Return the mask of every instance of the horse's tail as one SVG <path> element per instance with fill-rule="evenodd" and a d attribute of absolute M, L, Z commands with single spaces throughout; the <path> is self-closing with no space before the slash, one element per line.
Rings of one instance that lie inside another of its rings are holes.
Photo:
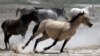
<path fill-rule="evenodd" d="M 18 11 L 19 13 L 20 9 L 19 7 L 16 11 L 16 16 L 18 16 Z"/>
<path fill-rule="evenodd" d="M 6 23 L 6 21 L 4 21 L 1 25 L 2 30 L 4 30 Z"/>

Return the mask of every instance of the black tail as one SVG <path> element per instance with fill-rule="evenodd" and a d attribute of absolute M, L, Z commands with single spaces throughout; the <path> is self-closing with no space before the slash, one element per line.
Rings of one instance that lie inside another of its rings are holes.
<path fill-rule="evenodd" d="M 19 7 L 16 11 L 16 16 L 18 16 L 18 11 L 19 13 L 20 9 Z"/>
<path fill-rule="evenodd" d="M 85 14 L 84 11 L 79 13 L 77 13 L 79 14 L 75 16 L 71 19 L 73 20 L 70 20 L 71 23 L 76 20 L 79 16 L 81 16 Z"/>
<path fill-rule="evenodd" d="M 2 30 L 3 29 L 6 23 L 6 21 L 4 21 L 1 26 Z"/>

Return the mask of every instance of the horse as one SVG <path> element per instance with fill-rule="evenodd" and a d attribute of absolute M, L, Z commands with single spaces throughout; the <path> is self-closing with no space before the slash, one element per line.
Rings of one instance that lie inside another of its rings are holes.
<path fill-rule="evenodd" d="M 60 17 L 60 16 L 66 19 L 67 20 L 66 12 L 64 8 L 59 8 L 51 7 L 53 8 L 43 7 L 33 7 L 37 10 L 42 9 L 47 9 L 48 11 L 48 9 L 52 10 L 57 13 L 57 16 Z"/>
<path fill-rule="evenodd" d="M 37 52 L 35 49 L 36 49 L 37 45 L 40 41 L 43 41 L 49 38 L 52 38 L 54 40 L 53 44 L 49 46 L 44 48 L 43 51 L 48 50 L 49 49 L 57 43 L 57 42 L 65 39 L 65 40 L 61 49 L 60 52 L 63 52 L 63 49 L 65 45 L 72 37 L 73 36 L 74 36 L 77 30 L 77 29 L 80 25 L 82 23 L 90 27 L 92 27 L 93 24 L 90 22 L 89 18 L 84 16 L 85 13 L 79 13 L 78 15 L 72 18 L 73 19 L 68 22 L 58 21 L 57 21 L 50 19 L 43 20 L 39 25 L 39 27 L 35 34 L 34 33 L 33 37 L 30 38 L 28 42 L 27 42 L 25 46 L 22 47 L 23 50 L 33 38 L 34 39 L 37 35 L 39 35 L 41 32 L 43 35 L 43 36 L 37 39 L 36 40 L 34 47 L 34 51 Z"/>
<path fill-rule="evenodd" d="M 31 12 L 31 11 L 35 9 L 35 10 L 39 10 L 40 14 L 44 15 L 43 14 L 45 13 L 46 14 L 55 14 L 56 13 L 58 15 L 53 18 L 57 17 L 56 18 L 61 16 L 62 17 L 66 19 L 67 19 L 66 12 L 64 8 L 52 8 L 42 7 L 38 7 L 28 8 L 22 7 L 24 8 L 18 8 L 16 11 L 16 15 L 17 17 L 19 11 L 20 13 L 20 15 L 27 14 Z M 53 10 L 51 11 L 55 13 L 53 13 L 47 12 L 49 11 L 48 10 Z M 43 10 L 42 13 L 40 9 L 44 9 L 44 13 Z M 47 15 L 48 18 L 51 17 L 53 16 L 51 15 L 49 15 L 49 17 Z M 46 10 L 47 10 L 47 11 L 46 11 Z"/>
<path fill-rule="evenodd" d="M 18 16 L 18 11 L 20 14 L 20 16 L 31 13 L 31 12 L 35 9 L 31 8 L 19 7 L 21 8 L 17 8 L 16 12 L 16 16 Z"/>
<path fill-rule="evenodd" d="M 35 20 L 35 21 L 39 21 L 37 19 L 38 18 L 38 11 L 35 11 L 35 10 L 29 14 L 27 14 L 20 17 L 19 19 L 13 20 L 11 19 L 6 20 L 2 23 L 1 27 L 4 33 L 4 42 L 5 42 L 5 46 L 7 47 L 5 48 L 7 50 L 11 48 L 8 48 L 8 45 L 11 46 L 9 45 L 9 39 L 12 35 L 18 35 L 21 34 L 22 37 L 23 39 L 25 37 L 26 32 L 28 28 L 28 26 L 30 24 L 31 21 Z M 8 45 L 7 44 L 8 44 Z"/>
<path fill-rule="evenodd" d="M 33 29 L 32 33 L 33 31 L 33 35 L 37 30 L 39 26 L 39 23 L 44 20 L 49 18 L 54 20 L 58 20 L 56 19 L 61 16 L 65 18 L 67 20 L 66 12 L 63 7 L 62 9 L 60 8 L 51 8 L 39 7 L 35 7 L 32 9 L 22 8 L 20 9 L 21 8 L 17 9 L 16 14 L 17 16 L 18 12 L 21 12 L 19 13 L 23 15 L 25 11 L 25 15 L 26 14 L 30 13 L 31 11 L 32 10 L 34 9 L 38 11 L 39 12 L 38 15 L 39 13 L 39 17 L 38 20 L 37 18 L 38 22 L 34 21 L 36 23 L 37 23 Z M 33 36 L 34 35 L 30 36 L 33 37 Z M 27 45 L 26 43 L 25 45 Z M 27 13 L 26 12 L 27 10 Z"/>
<path fill-rule="evenodd" d="M 67 20 L 66 12 L 63 7 L 62 9 L 60 8 L 51 8 L 39 7 L 29 8 L 29 9 L 24 7 L 22 8 L 18 8 L 16 12 L 16 16 L 17 16 L 19 11 L 21 15 L 21 16 L 25 14 L 29 14 L 31 11 L 35 9 L 36 10 L 38 10 L 39 14 L 38 22 L 34 21 L 36 23 L 37 23 L 33 29 L 33 35 L 37 30 L 38 26 L 41 21 L 49 18 L 56 20 L 57 20 L 57 18 L 61 16 L 65 18 Z"/>
<path fill-rule="evenodd" d="M 85 15 L 83 16 L 89 17 L 90 15 L 90 12 L 92 12 L 95 10 L 91 7 L 93 6 L 87 6 L 89 7 L 81 8 L 72 8 L 69 13 L 70 18 L 74 17 L 75 16 L 79 13 L 84 11 Z M 91 13 L 93 15 L 95 14 Z"/>

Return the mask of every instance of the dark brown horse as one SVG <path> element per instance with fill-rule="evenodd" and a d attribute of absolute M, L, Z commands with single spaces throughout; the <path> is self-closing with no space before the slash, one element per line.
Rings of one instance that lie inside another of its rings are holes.
<path fill-rule="evenodd" d="M 38 11 L 33 10 L 31 13 L 21 16 L 19 19 L 15 20 L 10 20 L 12 19 L 6 20 L 4 21 L 1 26 L 3 30 L 4 34 L 4 40 L 6 48 L 7 49 L 9 49 L 7 45 L 8 43 L 9 45 L 9 39 L 12 35 L 16 35 L 21 34 L 21 35 L 24 39 L 24 37 L 28 28 L 28 24 L 29 25 L 31 21 L 37 21 L 38 15 Z"/>

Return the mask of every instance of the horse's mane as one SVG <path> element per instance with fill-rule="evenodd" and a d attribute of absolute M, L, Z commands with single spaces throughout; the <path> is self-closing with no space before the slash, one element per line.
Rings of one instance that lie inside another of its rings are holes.
<path fill-rule="evenodd" d="M 80 13 L 72 18 L 73 19 L 69 21 L 70 23 L 74 22 L 77 18 L 85 14 L 83 10 L 83 13 Z"/>
<path fill-rule="evenodd" d="M 34 15 L 32 14 L 37 14 L 37 12 L 33 11 L 35 12 L 31 12 L 30 14 L 23 15 L 19 18 L 23 21 L 25 21 L 29 20 L 35 16 L 37 15 L 32 16 Z"/>

